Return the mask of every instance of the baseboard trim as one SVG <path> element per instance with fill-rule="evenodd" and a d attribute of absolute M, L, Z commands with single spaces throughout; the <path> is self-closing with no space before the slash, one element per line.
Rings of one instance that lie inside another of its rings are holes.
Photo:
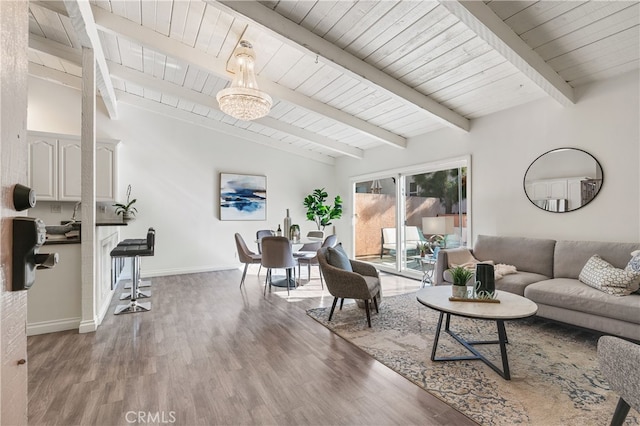
<path fill-rule="evenodd" d="M 77 330 L 81 322 L 80 316 L 75 318 L 68 318 L 56 320 L 31 323 L 27 323 L 26 332 L 27 336 L 31 336 L 70 330 Z"/>
<path fill-rule="evenodd" d="M 86 333 L 95 332 L 97 329 L 97 322 L 95 318 L 91 320 L 89 320 L 81 321 L 80 324 L 78 328 L 79 333 Z"/>
<path fill-rule="evenodd" d="M 225 266 L 207 267 L 183 268 L 160 269 L 152 270 L 145 270 L 142 267 L 141 276 L 142 278 L 146 278 L 164 276 L 179 275 L 195 273 L 211 272 L 218 271 L 238 269 L 240 267 L 237 265 L 223 265 Z"/>

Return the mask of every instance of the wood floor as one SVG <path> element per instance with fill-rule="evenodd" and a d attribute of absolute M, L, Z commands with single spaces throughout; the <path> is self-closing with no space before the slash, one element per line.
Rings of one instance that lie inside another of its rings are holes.
<path fill-rule="evenodd" d="M 262 293 L 264 272 L 257 278 L 257 265 L 252 265 L 243 290 L 238 289 L 241 274 L 238 270 L 153 278 L 151 312 L 115 316 L 111 313 L 118 303 L 117 294 L 103 323 L 95 333 L 81 334 L 73 331 L 28 337 L 29 395 L 28 417 L 30 425 L 116 425 L 139 424 L 218 425 L 470 425 L 475 423 L 331 332 L 305 314 L 306 308 L 331 305 L 332 297 L 321 289 L 316 267 L 309 282 L 303 270 L 303 285 L 286 297 L 286 289 L 274 289 L 264 297 Z M 420 282 L 384 274 L 382 291 L 385 296 L 417 289 Z"/>

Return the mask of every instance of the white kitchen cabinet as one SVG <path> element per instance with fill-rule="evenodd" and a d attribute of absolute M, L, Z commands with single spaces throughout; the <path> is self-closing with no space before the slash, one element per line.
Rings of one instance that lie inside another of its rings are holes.
<path fill-rule="evenodd" d="M 37 132 L 29 132 L 29 185 L 34 189 L 38 200 L 81 201 L 81 143 L 78 137 Z M 98 140 L 96 146 L 96 201 L 115 201 L 117 197 L 117 141 L 111 140 Z"/>
<path fill-rule="evenodd" d="M 28 162 L 29 166 L 28 174 L 29 180 L 29 185 L 35 192 L 38 200 L 57 200 L 58 196 L 57 169 L 57 139 L 44 138 L 29 136 Z"/>

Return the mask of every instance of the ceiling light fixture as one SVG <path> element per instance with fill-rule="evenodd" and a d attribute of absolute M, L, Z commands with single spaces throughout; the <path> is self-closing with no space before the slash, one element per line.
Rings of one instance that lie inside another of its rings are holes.
<path fill-rule="evenodd" d="M 256 80 L 254 69 L 255 55 L 251 43 L 242 39 L 232 55 L 236 60 L 236 72 L 230 87 L 222 90 L 216 96 L 221 110 L 225 113 L 237 119 L 247 121 L 254 120 L 266 116 L 269 112 L 272 105 L 272 100 L 269 95 L 259 90 Z"/>

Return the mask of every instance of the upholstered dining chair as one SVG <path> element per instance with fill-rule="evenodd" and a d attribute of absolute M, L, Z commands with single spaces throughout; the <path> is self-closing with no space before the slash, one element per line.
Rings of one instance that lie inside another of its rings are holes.
<path fill-rule="evenodd" d="M 256 233 L 256 241 L 257 245 L 258 253 L 262 254 L 261 242 L 262 238 L 266 236 L 273 236 L 275 235 L 273 231 L 271 230 L 258 230 Z M 258 270 L 258 277 L 260 274 L 261 268 L 261 264 Z"/>
<path fill-rule="evenodd" d="M 245 265 L 243 273 L 241 280 L 240 287 L 243 285 L 246 275 L 249 264 L 260 264 L 262 256 L 253 252 L 249 250 L 243 238 L 239 233 L 235 233 L 235 239 L 238 255 L 240 262 L 244 263 Z"/>
<path fill-rule="evenodd" d="M 618 426 L 623 424 L 631 407 L 640 412 L 640 368 L 640 345 L 614 336 L 603 336 L 598 339 L 597 354 L 600 368 L 610 386 L 619 396 L 618 402 L 610 426 Z"/>
<path fill-rule="evenodd" d="M 293 275 L 293 281 L 295 284 L 295 269 L 297 262 L 293 255 L 291 243 L 288 238 L 280 236 L 267 236 L 262 239 L 262 258 L 261 263 L 263 267 L 267 268 L 267 275 L 265 279 L 264 295 L 266 296 L 267 283 L 270 290 L 272 283 L 272 269 L 286 269 L 286 274 L 287 294 L 290 295 L 290 284 L 292 281 L 292 273 Z"/>
<path fill-rule="evenodd" d="M 334 298 L 328 321 L 331 321 L 338 299 L 342 299 L 340 309 L 345 298 L 362 300 L 364 304 L 368 326 L 371 327 L 370 301 L 373 301 L 377 313 L 378 311 L 378 299 L 380 292 L 380 280 L 378 272 L 375 267 L 370 264 L 348 258 L 340 245 L 333 247 L 320 248 L 317 253 L 318 262 L 329 292 Z"/>
<path fill-rule="evenodd" d="M 307 265 L 308 273 L 308 277 L 310 281 L 310 277 L 311 265 L 319 265 L 317 255 L 317 247 L 313 255 L 306 254 L 306 255 L 298 257 L 298 276 L 301 276 L 300 271 L 302 265 Z M 325 239 L 320 248 L 333 247 L 337 244 L 337 235 L 328 235 Z M 324 289 L 323 277 L 321 272 L 319 268 L 320 281 L 322 289 Z M 299 252 L 304 252 L 306 244 Z"/>

